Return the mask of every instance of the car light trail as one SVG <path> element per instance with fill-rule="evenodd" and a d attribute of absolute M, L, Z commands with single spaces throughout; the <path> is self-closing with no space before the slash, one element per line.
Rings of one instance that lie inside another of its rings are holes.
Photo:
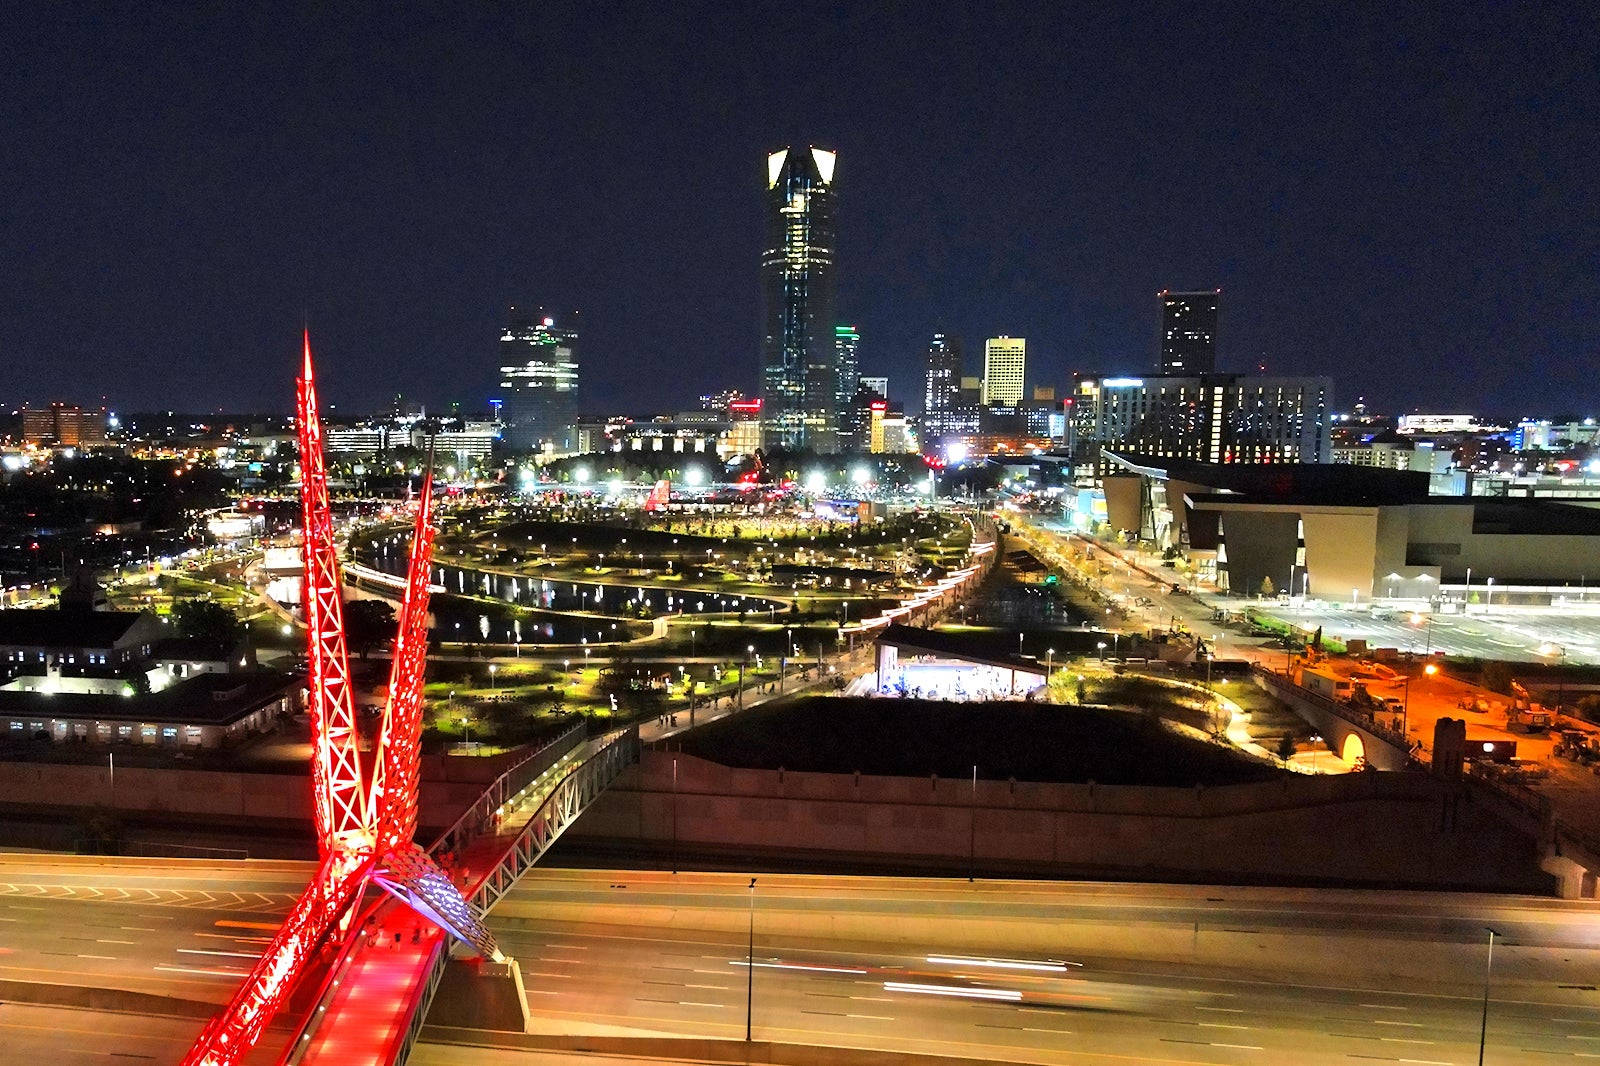
<path fill-rule="evenodd" d="M 1082 968 L 1082 963 L 1058 961 L 1041 961 L 945 956 L 927 956 L 926 961 L 935 964 L 958 966 L 970 966 L 999 969 L 1035 971 L 1064 972 L 1073 967 Z"/>
<path fill-rule="evenodd" d="M 757 962 L 753 964 L 755 968 L 789 969 L 803 971 L 863 975 L 867 973 L 865 969 L 776 962 Z M 730 966 L 741 967 L 752 965 L 744 960 L 734 960 L 729 962 Z"/>
<path fill-rule="evenodd" d="M 975 988 L 956 986 L 930 985 L 899 982 L 885 982 L 883 987 L 886 991 L 999 1001 L 1015 1002 L 1022 1000 L 1022 992 L 1014 990 Z"/>

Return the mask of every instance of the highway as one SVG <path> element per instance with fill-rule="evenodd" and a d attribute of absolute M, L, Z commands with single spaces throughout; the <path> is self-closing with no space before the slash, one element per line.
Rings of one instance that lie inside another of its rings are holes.
<path fill-rule="evenodd" d="M 1488 924 L 1498 931 L 1488 1032 L 1489 1063 L 1582 1061 L 1600 1057 L 1600 906 L 1532 898 L 1370 892 L 791 876 L 759 876 L 754 895 L 754 1033 L 755 1039 L 952 1055 L 985 1062 L 1092 1063 L 1350 1063 L 1360 1060 L 1425 1064 L 1476 1063 Z M 745 1019 L 749 876 L 534 869 L 491 917 L 495 934 L 520 963 L 537 1032 L 600 1035 L 672 1034 L 743 1039 Z M 464 1061 L 455 1049 L 427 1045 L 411 1061 L 426 1066 Z"/>
<path fill-rule="evenodd" d="M 756 875 L 753 1030 L 756 1039 L 953 1055 L 984 1062 L 1091 1063 L 1475 1063 L 1488 925 L 1498 930 L 1489 1020 L 1488 1063 L 1592 1061 L 1600 1056 L 1600 904 L 1537 898 L 1318 890 Z M 748 875 L 534 869 L 491 916 L 504 949 L 519 960 L 538 1033 L 743 1037 L 751 894 Z M 207 1004 L 224 1000 L 305 878 L 307 864 L 88 859 L 38 855 L 0 855 L 0 979 L 118 989 Z M 3 1060 L 73 1066 L 116 1058 L 170 1063 L 199 1029 L 200 1020 L 25 1004 L 3 997 L 0 1026 Z M 567 1055 L 424 1045 L 412 1060 L 419 1065 L 568 1062 Z"/>
<path fill-rule="evenodd" d="M 0 1062 L 49 1062 L 54 1066 L 120 1061 L 173 1063 L 191 1043 L 212 1008 L 226 1001 L 306 882 L 313 864 L 289 862 L 222 862 L 152 859 L 107 859 L 39 854 L 0 854 L 0 981 L 28 983 L 41 1004 L 15 1002 L 22 996 L 0 995 Z M 64 1006 L 73 989 L 108 989 L 164 998 L 166 1004 L 130 998 L 117 1012 Z"/>

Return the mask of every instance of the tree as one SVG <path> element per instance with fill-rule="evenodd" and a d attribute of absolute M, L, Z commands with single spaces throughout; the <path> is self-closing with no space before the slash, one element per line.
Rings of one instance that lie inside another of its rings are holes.
<path fill-rule="evenodd" d="M 1260 594 L 1262 598 L 1270 598 L 1276 595 L 1276 590 L 1270 576 L 1263 577 L 1260 587 Z"/>
<path fill-rule="evenodd" d="M 1280 760 L 1287 762 L 1295 753 L 1297 746 L 1295 738 L 1292 734 L 1286 734 L 1281 738 L 1277 748 L 1277 754 Z"/>
<path fill-rule="evenodd" d="M 172 604 L 171 616 L 179 634 L 186 637 L 210 640 L 231 645 L 241 637 L 244 631 L 243 624 L 230 608 L 208 600 L 183 600 Z"/>
<path fill-rule="evenodd" d="M 354 599 L 344 605 L 344 616 L 346 636 L 349 645 L 364 658 L 373 650 L 392 638 L 396 631 L 396 612 L 393 606 L 383 600 L 367 599 Z"/>
<path fill-rule="evenodd" d="M 1085 680 L 1081 675 L 1076 680 L 1076 701 L 1081 707 L 1086 701 L 1086 696 L 1087 692 Z"/>

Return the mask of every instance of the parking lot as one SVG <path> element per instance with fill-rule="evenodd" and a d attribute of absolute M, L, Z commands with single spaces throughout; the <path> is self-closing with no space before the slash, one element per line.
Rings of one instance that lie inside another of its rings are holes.
<path fill-rule="evenodd" d="M 1398 609 L 1339 606 L 1314 602 L 1307 607 L 1271 606 L 1259 612 L 1310 631 L 1322 626 L 1325 636 L 1345 642 L 1353 638 L 1366 640 L 1370 648 L 1391 648 L 1423 654 L 1430 650 L 1450 655 L 1516 661 L 1600 665 L 1600 615 L 1566 610 L 1506 608 L 1491 615 L 1415 614 Z"/>

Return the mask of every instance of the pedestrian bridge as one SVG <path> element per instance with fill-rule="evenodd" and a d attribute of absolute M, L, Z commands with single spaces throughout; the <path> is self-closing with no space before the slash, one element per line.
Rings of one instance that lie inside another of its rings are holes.
<path fill-rule="evenodd" d="M 436 929 L 420 932 L 409 910 L 383 897 L 357 910 L 340 950 L 312 995 L 280 1060 L 289 1066 L 389 1066 L 407 1061 L 450 960 L 450 938 Z M 620 773 L 640 758 L 638 726 L 589 739 L 581 723 L 508 770 L 427 850 L 452 875 L 480 914 L 488 912 Z"/>

